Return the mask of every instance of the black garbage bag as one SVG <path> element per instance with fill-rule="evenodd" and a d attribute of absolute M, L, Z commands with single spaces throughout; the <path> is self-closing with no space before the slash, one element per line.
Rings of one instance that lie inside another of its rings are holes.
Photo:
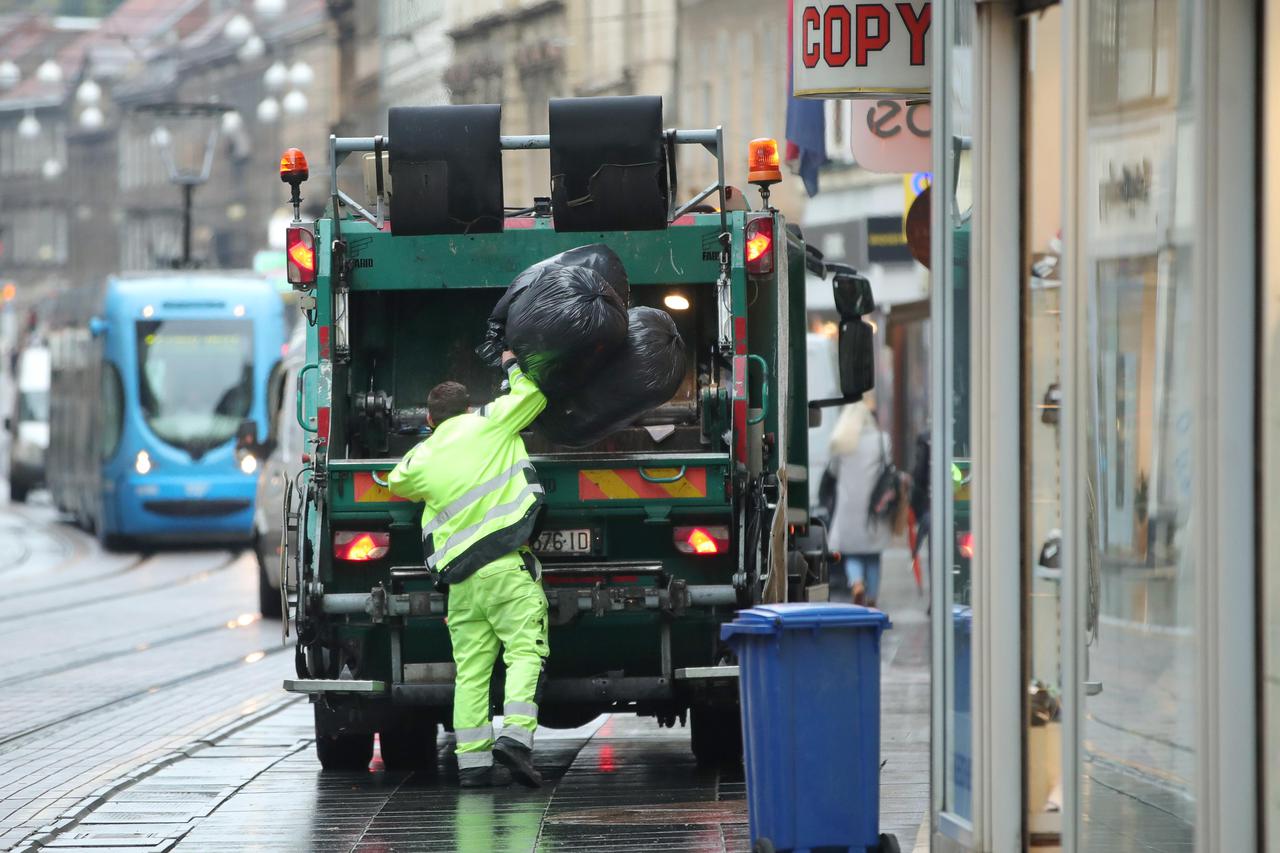
<path fill-rule="evenodd" d="M 664 311 L 647 306 L 630 309 L 626 345 L 605 363 L 595 365 L 586 381 L 571 395 L 548 399 L 548 404 L 534 426 L 553 443 L 570 446 L 585 446 L 596 442 L 629 425 L 646 413 L 671 399 L 682 383 L 686 368 L 684 345 L 673 319 Z"/>
<path fill-rule="evenodd" d="M 556 266 L 545 271 L 515 297 L 509 308 L 505 331 L 506 344 L 515 354 L 522 368 L 547 396 L 557 398 L 570 394 L 610 356 L 625 344 L 627 336 L 627 313 L 621 299 L 597 272 L 586 266 Z"/>
<path fill-rule="evenodd" d="M 629 282 L 625 268 L 616 253 L 605 244 L 595 243 L 570 249 L 532 265 L 516 276 L 490 314 L 483 343 L 476 350 L 484 362 L 495 367 L 500 366 L 501 354 L 507 347 L 505 331 L 511 306 L 520 294 L 543 276 L 560 267 L 584 267 L 599 274 L 619 297 L 624 307 L 629 303 Z"/>

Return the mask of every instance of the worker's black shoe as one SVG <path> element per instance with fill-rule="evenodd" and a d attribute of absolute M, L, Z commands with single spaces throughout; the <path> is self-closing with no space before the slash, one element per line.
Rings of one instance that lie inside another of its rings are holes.
<path fill-rule="evenodd" d="M 531 749 L 511 738 L 503 736 L 498 738 L 493 749 L 495 759 L 510 770 L 513 779 L 526 787 L 535 788 L 541 787 L 542 781 L 540 774 L 533 764 Z"/>
<path fill-rule="evenodd" d="M 459 788 L 484 788 L 493 786 L 493 773 L 494 767 L 490 766 L 459 768 Z"/>
<path fill-rule="evenodd" d="M 512 781 L 512 775 L 506 767 L 494 764 L 488 767 L 479 767 L 459 769 L 459 786 L 463 788 L 508 787 Z"/>

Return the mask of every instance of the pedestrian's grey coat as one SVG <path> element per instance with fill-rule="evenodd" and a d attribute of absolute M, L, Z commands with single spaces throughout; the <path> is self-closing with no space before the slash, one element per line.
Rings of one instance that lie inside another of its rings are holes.
<path fill-rule="evenodd" d="M 868 509 L 870 494 L 879 475 L 882 459 L 890 459 L 890 445 L 888 436 L 877 428 L 871 421 L 861 431 L 854 452 L 834 455 L 831 463 L 836 480 L 836 505 L 829 535 L 829 548 L 847 554 L 879 553 L 889 546 L 892 534 L 891 523 L 884 521 L 872 524 L 868 520 Z"/>

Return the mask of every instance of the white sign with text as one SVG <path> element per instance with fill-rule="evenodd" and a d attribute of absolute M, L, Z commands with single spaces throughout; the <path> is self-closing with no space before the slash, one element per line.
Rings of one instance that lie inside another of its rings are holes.
<path fill-rule="evenodd" d="M 800 97 L 835 97 L 876 98 L 898 96 L 927 96 L 930 90 L 930 71 L 928 56 L 931 3 L 924 0 L 908 2 L 811 2 L 796 0 L 793 7 L 793 92 Z"/>

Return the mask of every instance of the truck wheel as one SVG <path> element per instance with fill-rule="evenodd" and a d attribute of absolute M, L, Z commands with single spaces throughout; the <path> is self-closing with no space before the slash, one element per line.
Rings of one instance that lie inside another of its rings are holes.
<path fill-rule="evenodd" d="M 743 751 L 740 713 L 736 707 L 698 705 L 690 709 L 691 749 L 699 766 L 704 768 L 737 766 L 741 764 Z"/>
<path fill-rule="evenodd" d="M 270 585 L 263 558 L 259 545 L 255 542 L 254 549 L 258 566 L 258 583 L 259 609 L 263 618 L 277 620 L 282 618 L 281 596 L 279 590 Z"/>
<path fill-rule="evenodd" d="M 316 734 L 316 753 L 323 769 L 327 771 L 361 771 L 367 769 L 372 759 L 373 751 L 373 733 L 345 733 L 336 735 Z"/>
<path fill-rule="evenodd" d="M 386 729 L 378 733 L 382 760 L 385 768 L 390 771 L 432 771 L 436 769 L 436 737 L 437 727 L 435 721 L 425 721 L 416 725 L 408 724 Z"/>
<path fill-rule="evenodd" d="M 29 491 L 29 487 L 26 483 L 15 480 L 11 480 L 10 485 L 10 501 L 16 503 L 25 503 L 27 499 Z"/>

